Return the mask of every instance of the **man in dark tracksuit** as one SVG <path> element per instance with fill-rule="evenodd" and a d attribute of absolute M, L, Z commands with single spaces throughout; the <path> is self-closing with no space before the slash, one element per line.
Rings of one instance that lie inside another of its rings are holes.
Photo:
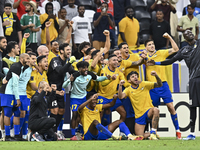
<path fill-rule="evenodd" d="M 48 105 L 55 99 L 56 91 L 57 88 L 55 84 L 52 84 L 51 88 L 48 83 L 44 81 L 39 82 L 38 91 L 32 96 L 31 101 L 30 108 L 29 125 L 29 129 L 31 129 L 32 134 L 31 132 L 32 138 L 33 138 L 37 141 L 43 141 L 47 140 L 52 141 L 56 141 L 57 139 L 57 137 L 52 128 L 56 124 L 56 120 L 53 118 L 52 117 L 48 118 L 47 113 Z"/>

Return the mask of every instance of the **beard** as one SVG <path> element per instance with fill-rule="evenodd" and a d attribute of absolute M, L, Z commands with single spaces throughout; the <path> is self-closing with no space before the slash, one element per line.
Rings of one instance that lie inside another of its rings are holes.
<path fill-rule="evenodd" d="M 31 11 L 32 10 L 25 10 L 26 13 L 27 11 L 27 13 Z"/>
<path fill-rule="evenodd" d="M 4 50 L 5 52 L 6 48 L 3 48 L 0 44 L 0 48 L 3 52 Z"/>

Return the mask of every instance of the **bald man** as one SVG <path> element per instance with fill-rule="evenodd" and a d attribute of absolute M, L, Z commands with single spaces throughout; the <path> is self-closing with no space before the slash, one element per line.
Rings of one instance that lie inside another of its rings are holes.
<path fill-rule="evenodd" d="M 19 86 L 18 88 L 19 80 L 20 76 L 23 70 L 22 68 L 26 65 L 29 65 L 30 61 L 30 58 L 28 54 L 24 53 L 22 54 L 21 54 L 19 58 L 19 62 L 13 64 L 8 72 L 6 76 L 7 84 L 3 84 L 1 88 L 0 87 L 1 106 L 3 107 L 4 111 L 4 119 L 5 133 L 6 135 L 5 140 L 8 141 L 19 141 L 23 140 L 20 136 L 20 114 L 19 107 L 21 104 L 21 102 L 19 96 L 19 90 L 18 92 Z M 15 137 L 10 137 L 10 117 L 11 117 L 14 112 L 14 123 Z"/>
<path fill-rule="evenodd" d="M 29 123 L 29 127 L 31 130 L 31 138 L 35 139 L 37 141 L 44 141 L 46 140 L 51 141 L 55 141 L 57 140 L 57 136 L 54 132 L 52 128 L 56 122 L 55 118 L 49 117 L 47 115 L 48 104 L 52 102 L 53 101 L 56 94 L 56 92 L 57 86 L 54 84 L 51 85 L 51 88 L 48 83 L 44 81 L 39 82 L 38 91 L 33 95 L 31 99 L 30 112 Z M 48 93 L 48 97 L 47 95 Z"/>

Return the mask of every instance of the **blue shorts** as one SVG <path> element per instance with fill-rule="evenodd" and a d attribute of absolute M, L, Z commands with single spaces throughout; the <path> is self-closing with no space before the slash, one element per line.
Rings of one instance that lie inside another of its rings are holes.
<path fill-rule="evenodd" d="M 21 103 L 20 110 L 27 111 L 29 111 L 30 107 L 30 99 L 26 97 L 28 96 L 25 95 L 20 95 L 20 99 Z"/>
<path fill-rule="evenodd" d="M 142 125 L 146 125 L 147 121 L 148 120 L 152 120 L 148 117 L 148 113 L 150 109 L 149 109 L 140 117 L 135 119 L 135 123 Z"/>
<path fill-rule="evenodd" d="M 113 99 L 108 99 L 104 97 L 100 96 L 99 95 L 97 104 L 106 104 L 112 102 Z M 109 109 L 112 111 L 113 111 L 117 110 L 115 109 L 122 105 L 122 103 L 120 99 L 117 99 L 115 105 Z"/>
<path fill-rule="evenodd" d="M 84 136 L 84 140 L 105 140 L 111 138 L 101 132 L 99 131 L 97 135 L 93 135 L 89 130 L 89 128 L 87 132 Z M 107 129 L 108 129 L 108 126 L 104 127 Z"/>
<path fill-rule="evenodd" d="M 78 111 L 78 107 L 83 103 L 88 100 L 86 100 L 86 97 L 85 97 L 81 99 L 75 98 L 70 98 L 70 106 L 72 111 Z"/>
<path fill-rule="evenodd" d="M 17 103 L 17 102 L 14 95 L 6 94 L 4 94 L 0 93 L 1 105 L 2 106 L 12 107 L 18 104 Z"/>
<path fill-rule="evenodd" d="M 128 96 L 127 98 L 121 100 L 123 105 L 126 112 L 126 118 L 136 117 L 135 116 L 135 114 L 130 100 Z"/>
<path fill-rule="evenodd" d="M 162 98 L 165 104 L 173 102 L 172 95 L 167 82 L 163 82 L 163 86 L 158 88 L 153 88 L 155 89 L 150 90 L 150 94 L 152 101 L 153 105 L 156 106 L 160 105 L 160 98 Z"/>

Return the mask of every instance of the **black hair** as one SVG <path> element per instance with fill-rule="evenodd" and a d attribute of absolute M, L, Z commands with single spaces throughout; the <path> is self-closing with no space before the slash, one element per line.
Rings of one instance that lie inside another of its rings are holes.
<path fill-rule="evenodd" d="M 76 64 L 76 65 L 78 69 L 80 68 L 84 68 L 89 66 L 89 63 L 85 61 L 81 61 Z"/>
<path fill-rule="evenodd" d="M 80 7 L 84 7 L 85 9 L 85 6 L 83 5 L 78 5 L 77 9 L 79 10 Z"/>
<path fill-rule="evenodd" d="M 90 54 L 92 49 L 93 49 L 95 48 L 91 47 L 89 48 L 85 51 L 86 56 L 87 55 L 89 55 Z"/>
<path fill-rule="evenodd" d="M 2 36 L 0 36 L 0 43 L 1 41 L 2 40 L 7 38 L 3 36 Z"/>
<path fill-rule="evenodd" d="M 5 3 L 4 8 L 7 7 L 11 7 L 12 9 L 12 5 L 9 3 Z"/>
<path fill-rule="evenodd" d="M 6 49 L 9 54 L 12 50 L 13 49 L 15 49 L 15 45 L 18 45 L 18 43 L 14 41 L 9 41 L 11 42 L 8 42 Z"/>
<path fill-rule="evenodd" d="M 48 15 L 47 10 L 47 6 L 52 6 L 52 11 L 53 9 L 53 4 L 50 2 L 48 2 L 45 7 L 45 11 Z"/>
<path fill-rule="evenodd" d="M 131 75 L 136 74 L 139 78 L 139 76 L 138 72 L 134 71 L 131 71 L 127 76 L 127 80 L 129 80 L 131 76 Z"/>
<path fill-rule="evenodd" d="M 63 50 L 64 52 L 64 48 L 70 45 L 67 43 L 62 43 L 59 47 L 59 51 Z"/>
<path fill-rule="evenodd" d="M 94 57 L 99 51 L 100 53 L 100 50 L 96 50 L 92 52 L 91 55 L 91 59 L 94 59 Z"/>
<path fill-rule="evenodd" d="M 61 10 L 67 10 L 65 8 L 61 8 L 59 11 L 61 12 Z"/>
<path fill-rule="evenodd" d="M 158 12 L 162 12 L 164 16 L 164 13 L 162 9 L 159 9 L 155 12 L 157 13 Z"/>
<path fill-rule="evenodd" d="M 42 60 L 43 59 L 47 57 L 44 55 L 40 56 L 37 58 L 37 64 L 41 62 Z"/>
<path fill-rule="evenodd" d="M 94 92 L 88 92 L 86 96 L 87 101 L 88 100 L 95 94 L 97 93 Z"/>
<path fill-rule="evenodd" d="M 52 40 L 50 43 L 52 47 L 53 42 L 58 42 L 55 40 Z"/>
<path fill-rule="evenodd" d="M 194 8 L 196 7 L 190 4 L 188 5 L 187 6 L 187 10 L 190 6 L 192 9 L 196 9 Z"/>
<path fill-rule="evenodd" d="M 34 51 L 30 48 L 26 48 L 26 53 L 31 52 L 32 52 Z"/>
<path fill-rule="evenodd" d="M 32 56 L 37 56 L 36 53 L 32 52 L 28 52 L 30 53 L 26 53 L 31 57 Z"/>
<path fill-rule="evenodd" d="M 104 4 L 106 4 L 108 8 L 108 3 L 107 2 L 103 2 L 102 4 L 101 2 L 101 6 Z"/>
<path fill-rule="evenodd" d="M 113 57 L 118 57 L 114 54 L 112 54 L 108 56 L 108 60 L 112 58 Z"/>
<path fill-rule="evenodd" d="M 109 51 L 109 55 L 111 55 L 115 53 L 113 52 L 120 50 L 119 48 L 114 48 L 116 49 L 113 49 Z"/>
<path fill-rule="evenodd" d="M 129 45 L 125 42 L 123 42 L 119 44 L 118 47 L 120 49 L 121 49 L 123 45 Z"/>
<path fill-rule="evenodd" d="M 125 9 L 125 15 L 128 9 L 132 9 L 134 12 L 134 8 L 133 7 L 129 5 L 129 7 L 128 5 Z"/>
<path fill-rule="evenodd" d="M 146 48 L 147 43 L 151 42 L 152 41 L 154 40 L 149 39 L 145 41 L 144 44 Z"/>
<path fill-rule="evenodd" d="M 91 46 L 90 45 L 90 43 L 85 41 L 81 43 L 78 47 L 78 51 L 81 53 L 82 53 L 81 50 L 87 45 Z"/>

